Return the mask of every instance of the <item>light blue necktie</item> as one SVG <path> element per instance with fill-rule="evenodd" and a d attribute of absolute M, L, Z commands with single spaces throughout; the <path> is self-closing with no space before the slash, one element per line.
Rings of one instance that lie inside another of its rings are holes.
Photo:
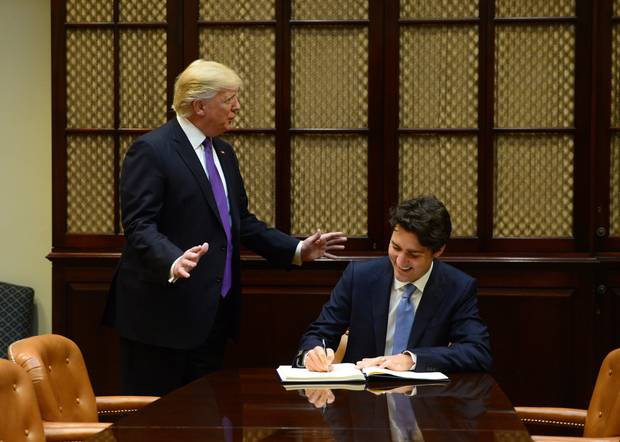
<path fill-rule="evenodd" d="M 227 241 L 225 264 L 221 290 L 221 296 L 225 297 L 230 289 L 232 282 L 232 249 L 231 232 L 230 217 L 228 207 L 228 203 L 224 187 L 214 161 L 211 140 L 207 137 L 203 143 L 205 158 L 205 163 L 213 193 L 225 233 Z"/>
<path fill-rule="evenodd" d="M 407 349 L 409 339 L 415 315 L 415 308 L 410 296 L 415 290 L 416 286 L 410 283 L 405 286 L 397 309 L 395 329 L 393 344 L 392 354 L 398 354 Z"/>

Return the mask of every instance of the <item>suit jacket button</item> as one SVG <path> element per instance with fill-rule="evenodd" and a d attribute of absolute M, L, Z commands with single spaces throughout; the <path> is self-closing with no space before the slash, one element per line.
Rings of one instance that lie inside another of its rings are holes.
<path fill-rule="evenodd" d="M 216 282 L 220 283 L 221 281 L 222 283 L 222 278 L 221 277 L 217 277 L 216 280 Z"/>
<path fill-rule="evenodd" d="M 219 249 L 222 251 L 226 251 L 226 246 L 223 246 Z"/>

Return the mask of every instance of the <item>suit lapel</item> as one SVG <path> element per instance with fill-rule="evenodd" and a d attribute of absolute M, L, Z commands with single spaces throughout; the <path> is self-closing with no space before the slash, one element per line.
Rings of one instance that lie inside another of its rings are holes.
<path fill-rule="evenodd" d="M 441 268 L 441 262 L 435 260 L 431 274 L 423 293 L 421 301 L 417 308 L 411 334 L 409 340 L 409 344 L 408 348 L 415 348 L 418 344 L 433 317 L 434 317 L 442 302 L 444 294 L 442 287 Z"/>
<path fill-rule="evenodd" d="M 390 260 L 386 257 L 382 259 L 382 266 L 375 279 L 370 281 L 367 287 L 368 292 L 372 297 L 373 318 L 376 352 L 376 354 L 384 354 L 389 308 L 389 303 L 392 283 L 394 278 L 393 271 Z"/>
<path fill-rule="evenodd" d="M 177 121 L 174 118 L 175 133 L 174 137 L 175 143 L 175 147 L 177 152 L 196 180 L 203 196 L 214 215 L 221 223 L 217 206 L 211 187 L 203 167 L 194 150 Z"/>

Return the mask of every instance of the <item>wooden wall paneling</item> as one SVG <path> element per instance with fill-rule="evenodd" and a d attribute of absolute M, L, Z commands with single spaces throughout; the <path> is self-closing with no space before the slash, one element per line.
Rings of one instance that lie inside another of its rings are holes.
<path fill-rule="evenodd" d="M 117 258 L 114 254 L 109 254 L 107 259 L 82 257 L 67 259 L 52 255 L 48 256 L 53 262 L 53 333 L 60 334 L 74 340 L 82 352 L 89 372 L 90 380 L 97 395 L 120 394 L 120 368 L 119 340 L 116 331 L 101 324 L 104 309 Z"/>

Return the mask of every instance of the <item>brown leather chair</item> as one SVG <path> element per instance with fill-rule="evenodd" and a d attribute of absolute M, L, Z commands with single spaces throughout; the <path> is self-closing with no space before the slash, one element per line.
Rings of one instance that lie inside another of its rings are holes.
<path fill-rule="evenodd" d="M 105 429 L 109 424 L 95 423 L 64 424 L 54 423 L 44 426 L 39 410 L 32 382 L 25 370 L 5 359 L 0 359 L 0 410 L 0 441 L 21 441 L 36 442 L 68 440 L 82 440 Z"/>
<path fill-rule="evenodd" d="M 95 397 L 81 352 L 76 344 L 69 339 L 59 335 L 49 334 L 31 337 L 14 342 L 9 347 L 9 355 L 12 360 L 27 371 L 33 384 L 43 421 L 62 422 L 98 422 L 100 415 L 125 414 L 140 408 L 158 399 L 152 396 L 101 396 Z"/>
<path fill-rule="evenodd" d="M 556 425 L 564 427 L 583 427 L 583 437 L 532 436 L 534 441 L 620 441 L 620 349 L 616 349 L 608 354 L 604 360 L 600 369 L 588 409 L 557 408 L 551 407 L 515 407 L 518 414 L 525 423 Z"/>

